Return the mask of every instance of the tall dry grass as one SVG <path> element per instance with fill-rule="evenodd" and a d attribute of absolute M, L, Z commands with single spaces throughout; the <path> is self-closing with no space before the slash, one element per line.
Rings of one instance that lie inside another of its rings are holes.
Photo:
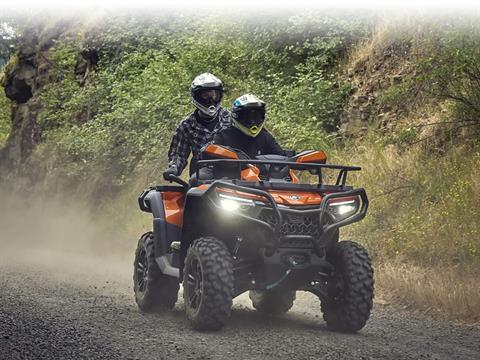
<path fill-rule="evenodd" d="M 346 228 L 346 235 L 357 238 L 368 246 L 373 256 L 381 260 L 399 258 L 426 266 L 461 265 L 480 267 L 480 179 L 480 147 L 451 147 L 442 155 L 436 155 L 414 147 L 401 149 L 392 145 L 386 145 L 378 135 L 370 134 L 367 138 L 347 146 L 347 150 L 337 151 L 332 161 L 362 166 L 362 171 L 352 175 L 351 180 L 355 186 L 365 187 L 370 200 L 369 212 L 365 220 L 353 226 Z"/>
<path fill-rule="evenodd" d="M 376 266 L 376 284 L 387 301 L 403 305 L 409 309 L 417 310 L 443 319 L 455 320 L 468 323 L 480 323 L 480 298 L 479 273 L 475 271 L 462 269 L 447 265 L 443 267 L 427 268 L 421 266 L 394 262 Z"/>
<path fill-rule="evenodd" d="M 363 221 L 342 230 L 342 237 L 357 240 L 366 246 L 377 266 L 375 274 L 378 289 L 394 303 L 403 304 L 410 308 L 438 315 L 448 319 L 475 322 L 480 320 L 480 210 L 480 146 L 458 147 L 446 146 L 445 152 L 441 155 L 426 151 L 424 147 L 400 147 L 386 144 L 381 136 L 371 132 L 364 139 L 355 141 L 333 155 L 332 162 L 362 166 L 362 171 L 352 176 L 351 180 L 355 186 L 366 188 L 370 201 L 369 213 Z"/>

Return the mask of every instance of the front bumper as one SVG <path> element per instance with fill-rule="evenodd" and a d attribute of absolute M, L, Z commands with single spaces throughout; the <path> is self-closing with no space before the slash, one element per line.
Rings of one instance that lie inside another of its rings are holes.
<path fill-rule="evenodd" d="M 224 211 L 220 205 L 220 201 L 217 189 L 227 189 L 258 196 L 265 200 L 259 210 L 253 216 L 247 212 L 238 211 L 229 215 L 257 226 L 267 233 L 270 241 L 269 247 L 272 253 L 287 243 L 291 243 L 290 247 L 295 248 L 295 242 L 301 247 L 310 242 L 318 255 L 323 254 L 325 244 L 339 228 L 361 220 L 365 217 L 368 207 L 368 199 L 364 189 L 345 190 L 341 185 L 334 192 L 324 195 L 319 207 L 298 209 L 278 205 L 268 191 L 237 185 L 231 182 L 216 179 L 205 193 L 210 201 L 210 206 L 220 212 Z M 355 214 L 339 221 L 332 221 L 328 208 L 330 200 L 346 197 L 358 197 L 362 200 L 359 209 Z M 269 216 L 264 216 L 267 211 Z M 301 219 L 295 221 L 292 219 Z"/>

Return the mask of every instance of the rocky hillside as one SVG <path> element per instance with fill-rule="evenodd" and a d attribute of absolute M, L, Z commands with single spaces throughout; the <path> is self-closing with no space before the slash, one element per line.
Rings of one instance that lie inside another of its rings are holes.
<path fill-rule="evenodd" d="M 40 99 L 46 86 L 61 81 L 65 74 L 58 68 L 63 66 L 50 57 L 51 51 L 59 44 L 66 43 L 79 36 L 78 32 L 82 27 L 82 22 L 78 20 L 61 20 L 54 20 L 31 24 L 22 31 L 22 37 L 17 51 L 8 63 L 0 80 L 4 88 L 5 95 L 11 102 L 11 130 L 5 145 L 0 151 L 0 166 L 4 167 L 11 172 L 22 171 L 23 166 L 28 163 L 36 147 L 45 139 L 42 135 L 44 128 L 40 120 L 44 105 Z M 84 49 L 79 49 L 76 55 L 75 62 L 70 70 L 80 84 L 84 82 L 89 70 L 93 68 L 98 60 L 95 53 Z"/>
<path fill-rule="evenodd" d="M 352 89 L 340 121 L 341 132 L 345 134 L 354 134 L 364 133 L 369 126 L 379 129 L 396 144 L 417 144 L 427 151 L 436 150 L 444 151 L 452 141 L 458 145 L 475 142 L 478 137 L 478 129 L 480 114 L 477 104 L 480 87 L 478 80 L 480 73 L 476 62 L 478 58 L 479 30 L 475 24 L 475 20 L 467 17 L 462 21 L 453 21 L 448 17 L 421 20 L 415 19 L 387 20 L 380 24 L 368 39 L 352 49 L 340 73 L 342 80 L 351 84 Z"/>

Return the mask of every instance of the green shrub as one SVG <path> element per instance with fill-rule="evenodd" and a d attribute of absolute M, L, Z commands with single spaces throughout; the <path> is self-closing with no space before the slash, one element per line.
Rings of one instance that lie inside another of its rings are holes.
<path fill-rule="evenodd" d="M 11 101 L 6 97 L 4 92 L 2 90 L 0 93 L 0 149 L 4 146 L 6 140 L 10 132 L 11 124 Z"/>
<path fill-rule="evenodd" d="M 480 69 L 478 65 L 478 60 L 480 56 L 480 27 L 478 21 L 466 18 L 463 22 L 451 22 L 443 23 L 441 27 L 431 25 L 430 36 L 426 36 L 419 40 L 417 46 L 422 49 L 421 56 L 418 60 L 418 73 L 416 80 L 422 90 L 434 98 L 443 101 L 447 101 L 450 105 L 450 109 L 453 116 L 453 120 L 457 122 L 456 127 L 461 128 L 480 125 L 480 81 Z"/>
<path fill-rule="evenodd" d="M 328 132 L 334 131 L 349 88 L 336 80 L 332 66 L 333 57 L 353 41 L 350 32 L 338 30 L 344 26 L 339 23 L 336 32 L 327 26 L 315 29 L 315 20 L 304 18 L 310 32 L 299 26 L 301 17 L 294 18 L 286 31 L 278 24 L 272 27 L 263 27 L 246 20 L 227 21 L 215 17 L 176 19 L 169 23 L 161 19 L 140 22 L 132 17 L 110 20 L 103 31 L 83 35 L 85 44 L 76 39 L 60 43 L 47 55 L 54 68 L 55 82 L 50 83 L 41 93 L 42 110 L 40 118 L 45 144 L 42 156 L 49 157 L 49 150 L 59 154 L 50 176 L 66 178 L 73 182 L 90 183 L 92 189 L 110 189 L 115 193 L 150 167 L 164 167 L 167 159 L 166 153 L 174 130 L 182 118 L 194 109 L 191 103 L 189 88 L 192 79 L 201 72 L 213 72 L 226 83 L 225 107 L 229 108 L 235 98 L 246 92 L 254 93 L 267 102 L 268 115 L 267 126 L 284 146 L 301 150 L 308 148 L 329 148 Z M 88 81 L 81 85 L 75 78 L 73 69 L 80 49 L 86 45 L 90 47 L 99 46 L 100 61 L 95 71 L 89 74 Z M 300 35 L 304 43 L 297 43 Z"/>

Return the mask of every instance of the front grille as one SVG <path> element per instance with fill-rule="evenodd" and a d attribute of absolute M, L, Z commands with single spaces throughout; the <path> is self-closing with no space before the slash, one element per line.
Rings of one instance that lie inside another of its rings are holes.
<path fill-rule="evenodd" d="M 307 215 L 283 213 L 283 223 L 280 230 L 280 234 L 283 236 L 288 235 L 308 235 L 316 239 L 320 236 L 319 219 L 319 214 L 309 214 Z M 286 240 L 284 239 L 281 244 L 282 247 L 307 248 L 312 248 L 312 243 L 310 240 L 298 239 L 292 239 Z M 268 209 L 263 209 L 259 216 L 259 220 L 264 221 L 274 227 L 277 225 L 277 220 L 272 210 Z"/>

